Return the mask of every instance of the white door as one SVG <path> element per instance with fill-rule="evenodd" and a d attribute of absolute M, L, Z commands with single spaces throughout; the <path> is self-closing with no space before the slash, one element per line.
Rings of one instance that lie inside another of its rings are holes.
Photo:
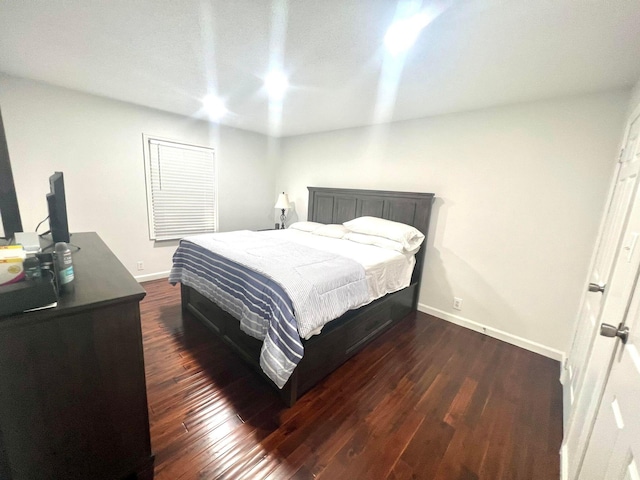
<path fill-rule="evenodd" d="M 624 479 L 640 480 L 640 287 L 636 280 L 635 291 L 623 330 L 628 328 L 628 339 L 626 344 L 616 339 L 619 348 L 613 359 L 613 363 L 581 471 L 580 479 L 589 480 L 594 479 L 620 480 Z"/>
<path fill-rule="evenodd" d="M 629 126 L 627 136 L 609 206 L 605 219 L 591 272 L 590 282 L 594 291 L 600 286 L 605 292 L 591 291 L 584 296 L 573 345 L 567 364 L 568 382 L 564 386 L 569 398 L 564 402 L 569 415 L 565 425 L 564 452 L 566 456 L 569 479 L 575 479 L 584 455 L 607 376 L 614 343 L 600 341 L 597 334 L 601 317 L 621 322 L 630 297 L 634 277 L 640 259 L 633 255 L 640 247 L 637 235 L 625 231 L 632 205 L 636 198 L 640 166 L 640 159 L 636 154 L 640 130 L 640 116 L 636 113 Z"/>

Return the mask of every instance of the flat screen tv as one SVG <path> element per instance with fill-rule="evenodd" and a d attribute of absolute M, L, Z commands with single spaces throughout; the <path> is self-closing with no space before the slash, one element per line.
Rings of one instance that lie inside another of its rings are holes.
<path fill-rule="evenodd" d="M 9 239 L 13 237 L 14 233 L 23 231 L 11 166 L 1 111 L 0 113 L 0 219 L 1 221 L 0 236 Z"/>
<path fill-rule="evenodd" d="M 64 181 L 62 172 L 56 172 L 49 178 L 50 188 L 50 192 L 47 196 L 49 219 L 49 224 L 52 237 L 54 243 L 61 242 L 70 242 L 70 238 L 68 226 Z"/>

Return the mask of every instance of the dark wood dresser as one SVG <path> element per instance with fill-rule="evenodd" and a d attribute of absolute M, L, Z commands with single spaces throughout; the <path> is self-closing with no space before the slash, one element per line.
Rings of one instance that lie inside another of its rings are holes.
<path fill-rule="evenodd" d="M 71 243 L 82 248 L 73 254 L 75 277 L 75 291 L 60 298 L 57 308 L 0 318 L 0 480 L 82 479 L 87 480 L 153 479 L 153 456 L 151 452 L 139 304 L 146 293 L 95 232 L 72 234 Z"/>

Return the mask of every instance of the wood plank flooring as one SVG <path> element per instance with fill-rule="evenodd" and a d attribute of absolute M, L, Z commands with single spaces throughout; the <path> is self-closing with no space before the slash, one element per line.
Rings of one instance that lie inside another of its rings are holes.
<path fill-rule="evenodd" d="M 173 287 L 163 280 L 142 284 L 148 293 L 141 307 L 152 447 L 156 457 L 156 480 L 219 479 L 441 479 L 446 480 L 559 479 L 559 450 L 562 437 L 562 407 L 558 362 L 423 314 L 411 315 L 324 380 L 288 410 L 270 387 L 192 316 L 181 313 L 179 286 Z"/>

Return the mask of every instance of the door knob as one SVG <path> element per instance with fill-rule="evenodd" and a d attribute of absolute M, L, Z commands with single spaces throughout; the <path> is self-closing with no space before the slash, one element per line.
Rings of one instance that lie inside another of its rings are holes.
<path fill-rule="evenodd" d="M 597 292 L 604 293 L 604 291 L 606 287 L 606 285 L 601 285 L 594 283 L 589 283 L 588 291 L 591 292 Z"/>
<path fill-rule="evenodd" d="M 603 323 L 600 328 L 600 335 L 607 337 L 619 337 L 624 345 L 626 344 L 629 334 L 629 328 L 621 323 L 618 327 L 613 326 L 609 324 Z"/>

